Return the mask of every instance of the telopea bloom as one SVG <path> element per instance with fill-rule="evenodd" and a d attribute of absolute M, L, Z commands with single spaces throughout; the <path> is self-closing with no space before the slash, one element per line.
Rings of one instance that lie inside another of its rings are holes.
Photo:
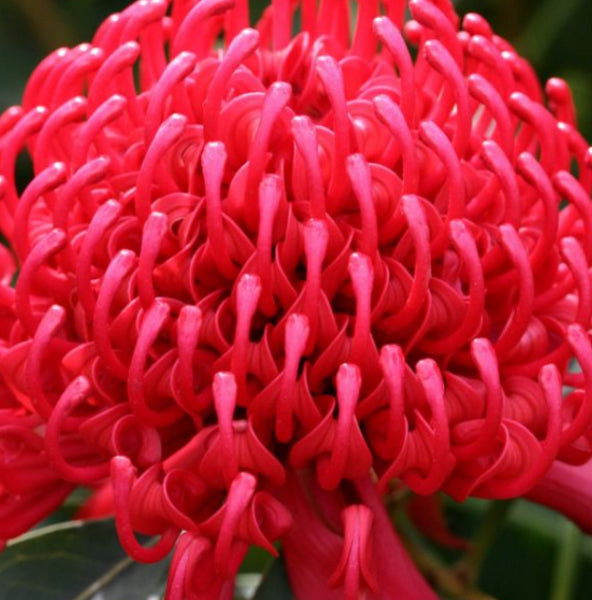
<path fill-rule="evenodd" d="M 529 497 L 562 511 L 591 531 L 592 349 L 589 332 L 592 314 L 592 155 L 578 129 L 570 90 L 564 80 L 551 79 L 543 91 L 531 66 L 476 13 L 459 18 L 448 0 L 359 0 L 354 20 L 347 0 L 274 0 L 251 29 L 247 0 L 140 0 L 102 23 L 91 43 L 55 50 L 31 74 L 20 105 L 0 115 L 0 229 L 9 246 L 0 250 L 0 539 L 17 537 L 56 509 L 76 485 L 95 490 L 83 515 L 114 514 L 121 544 L 136 561 L 157 561 L 173 551 L 167 600 L 232 599 L 235 574 L 251 544 L 276 554 L 279 542 L 296 598 L 429 600 L 437 597 L 407 554 L 384 508 L 383 495 L 400 485 L 428 502 L 441 490 L 456 499 Z M 15 161 L 23 153 L 30 155 L 34 174 L 22 190 L 15 180 Z M 157 537 L 153 545 L 141 545 L 136 533 Z"/>

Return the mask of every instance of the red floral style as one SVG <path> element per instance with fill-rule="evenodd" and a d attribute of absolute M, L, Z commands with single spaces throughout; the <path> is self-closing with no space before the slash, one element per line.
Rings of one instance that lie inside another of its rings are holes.
<path fill-rule="evenodd" d="M 275 0 L 251 30 L 247 0 L 141 0 L 103 22 L 91 44 L 56 50 L 32 73 L 20 107 L 9 108 L 0 118 L 0 228 L 11 250 L 0 250 L 0 539 L 16 537 L 52 512 L 77 484 L 97 490 L 85 514 L 115 513 L 121 545 L 138 561 L 157 561 L 174 549 L 167 599 L 231 599 L 235 573 L 251 543 L 275 553 L 279 540 L 297 598 L 436 598 L 408 558 L 379 498 L 397 481 L 424 498 L 442 490 L 457 499 L 529 496 L 563 511 L 590 531 L 592 512 L 573 500 L 582 489 L 590 497 L 592 441 L 592 290 L 592 155 L 577 129 L 570 88 L 553 78 L 543 92 L 531 67 L 475 13 L 460 21 L 448 0 L 360 0 L 351 37 L 349 0 Z M 15 160 L 24 151 L 32 158 L 34 176 L 21 191 L 15 181 Z M 141 546 L 135 533 L 157 536 L 154 546 Z M 296 13 L 302 31 L 292 37 Z"/>

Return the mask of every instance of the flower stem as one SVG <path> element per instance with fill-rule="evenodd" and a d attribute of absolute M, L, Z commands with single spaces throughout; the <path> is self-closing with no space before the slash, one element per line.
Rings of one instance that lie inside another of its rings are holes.
<path fill-rule="evenodd" d="M 461 600 L 494 600 L 492 597 L 469 585 L 459 577 L 458 573 L 451 569 L 434 554 L 424 547 L 420 548 L 416 546 L 407 538 L 407 547 L 410 554 L 420 570 L 428 580 L 432 582 L 439 592 L 445 594 L 445 597 Z"/>
<path fill-rule="evenodd" d="M 552 591 L 550 598 L 552 600 L 569 600 L 574 597 L 574 589 L 577 582 L 577 576 L 579 560 L 579 554 L 582 537 L 581 533 L 577 526 L 570 521 L 565 521 L 562 528 L 562 533 L 558 551 L 558 556 L 554 571 Z"/>
<path fill-rule="evenodd" d="M 469 583 L 473 584 L 478 580 L 483 564 L 488 553 L 495 541 L 500 531 L 502 525 L 514 504 L 513 500 L 505 501 L 492 501 L 483 518 L 482 522 L 473 539 L 470 550 L 461 560 L 457 566 L 457 570 Z"/>

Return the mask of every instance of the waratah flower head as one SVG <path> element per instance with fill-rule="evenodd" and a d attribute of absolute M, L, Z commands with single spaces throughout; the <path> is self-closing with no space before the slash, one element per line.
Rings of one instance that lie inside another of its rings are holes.
<path fill-rule="evenodd" d="M 0 326 L 0 538 L 14 538 L 53 511 L 77 484 L 97 489 L 87 512 L 114 511 L 122 545 L 137 561 L 156 561 L 175 548 L 167 598 L 231 598 L 235 572 L 251 543 L 275 552 L 280 540 L 297 598 L 435 598 L 402 549 L 379 498 L 396 481 L 423 497 L 443 490 L 454 497 L 507 498 L 526 494 L 566 511 L 584 527 L 592 527 L 589 513 L 570 504 L 592 449 L 592 348 L 591 344 L 592 172 L 587 142 L 578 133 L 570 90 L 563 80 L 551 79 L 543 91 L 530 65 L 477 14 L 459 19 L 448 0 L 359 0 L 354 20 L 347 0 L 274 0 L 255 28 L 250 28 L 247 0 L 141 0 L 105 20 L 91 43 L 54 51 L 33 72 L 20 105 L 0 116 L 0 228 L 11 250 L 1 249 Z M 30 155 L 35 176 L 20 190 L 15 179 L 15 161 L 22 152 Z M 141 546 L 134 533 L 160 536 L 155 546 Z"/>

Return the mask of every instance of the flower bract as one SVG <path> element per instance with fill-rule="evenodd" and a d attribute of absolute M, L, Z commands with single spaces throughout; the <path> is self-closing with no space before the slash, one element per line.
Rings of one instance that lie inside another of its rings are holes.
<path fill-rule="evenodd" d="M 83 515 L 114 514 L 121 544 L 132 558 L 150 563 L 174 551 L 166 599 L 231 599 L 236 573 L 251 544 L 276 554 L 279 543 L 297 599 L 429 599 L 437 597 L 407 554 L 385 511 L 384 496 L 405 488 L 429 505 L 441 491 L 460 501 L 470 496 L 499 499 L 525 495 L 563 511 L 586 530 L 592 529 L 591 496 L 592 347 L 589 334 L 592 314 L 592 155 L 579 131 L 569 86 L 553 78 L 542 88 L 531 66 L 476 13 L 459 18 L 448 0 L 301 0 L 274 0 L 251 28 L 247 0 L 140 0 L 105 20 L 91 42 L 54 51 L 33 71 L 19 105 L 0 115 L 0 230 L 7 244 L 0 251 L 0 539 L 13 539 L 52 513 L 78 484 L 94 490 Z M 24 183 L 15 175 L 17 158 L 29 156 L 34 174 Z M 140 543 L 137 533 L 156 537 L 151 546 Z"/>

